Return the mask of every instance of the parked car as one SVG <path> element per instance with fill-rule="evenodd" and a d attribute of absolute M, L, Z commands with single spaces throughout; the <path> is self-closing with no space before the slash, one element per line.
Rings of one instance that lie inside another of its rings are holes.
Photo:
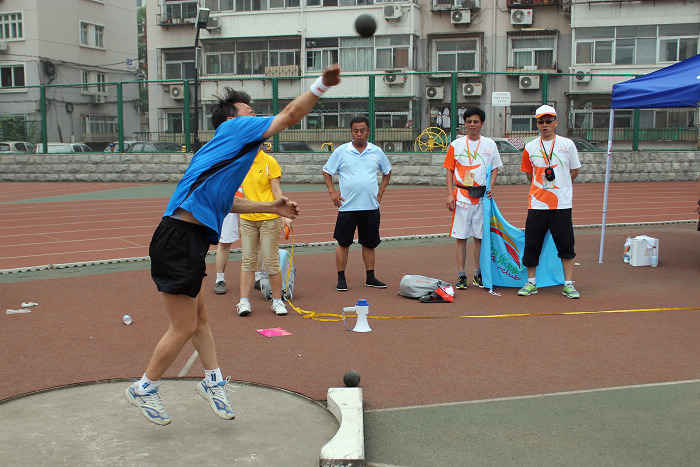
<path fill-rule="evenodd" d="M 77 152 L 93 152 L 91 148 L 87 145 L 83 143 L 57 143 L 48 142 L 48 149 L 47 153 L 52 154 L 79 153 Z M 43 142 L 36 145 L 35 152 L 39 154 L 43 153 Z"/>
<path fill-rule="evenodd" d="M 515 147 L 511 142 L 504 138 L 492 138 L 496 144 L 499 153 L 504 153 L 523 152 Z"/>
<path fill-rule="evenodd" d="M 131 153 L 165 153 L 182 152 L 183 146 L 179 143 L 163 141 L 135 141 L 124 152 Z"/>
<path fill-rule="evenodd" d="M 0 143 L 0 152 L 21 153 L 34 153 L 36 147 L 33 143 L 20 141 L 5 141 Z"/>
<path fill-rule="evenodd" d="M 568 138 L 573 141 L 578 151 L 599 151 L 597 152 L 604 151 L 586 140 L 578 138 Z"/>

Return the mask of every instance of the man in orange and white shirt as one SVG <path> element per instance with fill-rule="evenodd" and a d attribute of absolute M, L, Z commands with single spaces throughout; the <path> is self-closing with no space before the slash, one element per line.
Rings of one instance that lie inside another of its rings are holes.
<path fill-rule="evenodd" d="M 562 294 L 568 298 L 580 298 L 572 279 L 575 253 L 572 215 L 573 193 L 573 181 L 577 176 L 581 165 L 575 145 L 571 140 L 554 134 L 558 123 L 555 107 L 544 105 L 538 108 L 535 114 L 540 137 L 526 144 L 522 158 L 521 171 L 525 172 L 530 183 L 528 212 L 525 230 L 525 244 L 522 264 L 528 268 L 528 282 L 519 290 L 518 295 L 525 296 L 537 293 L 536 280 L 536 272 L 546 232 L 550 232 L 562 262 L 565 280 L 564 288 Z"/>
<path fill-rule="evenodd" d="M 456 239 L 456 258 L 458 274 L 456 289 L 467 289 L 466 266 L 466 244 L 469 237 L 474 237 L 474 255 L 475 269 L 473 285 L 483 288 L 480 267 L 480 253 L 483 228 L 483 196 L 492 197 L 492 189 L 496 180 L 498 168 L 503 165 L 495 142 L 491 139 L 480 135 L 485 119 L 485 113 L 481 108 L 473 107 L 465 110 L 463 116 L 467 134 L 450 143 L 443 166 L 446 170 L 447 208 L 453 215 L 450 236 Z M 485 186 L 489 164 L 491 168 L 491 180 L 489 188 Z"/>

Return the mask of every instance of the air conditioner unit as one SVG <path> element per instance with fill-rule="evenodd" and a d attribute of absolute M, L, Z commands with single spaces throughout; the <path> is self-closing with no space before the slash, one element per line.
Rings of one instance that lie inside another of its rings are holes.
<path fill-rule="evenodd" d="M 103 94 L 99 94 L 99 93 L 93 95 L 93 103 L 97 104 L 101 104 L 104 103 L 105 97 Z"/>
<path fill-rule="evenodd" d="M 471 10 L 456 10 L 451 13 L 451 24 L 469 24 L 471 21 Z"/>
<path fill-rule="evenodd" d="M 0 41 L 0 52 L 7 52 L 9 49 L 9 45 L 8 41 Z"/>
<path fill-rule="evenodd" d="M 524 90 L 535 90 L 540 88 L 540 76 L 528 75 L 519 76 L 519 89 Z"/>
<path fill-rule="evenodd" d="M 462 88 L 462 92 L 464 96 L 482 96 L 483 83 L 463 83 Z"/>
<path fill-rule="evenodd" d="M 169 91 L 171 99 L 184 99 L 184 86 L 182 85 L 170 85 Z"/>
<path fill-rule="evenodd" d="M 574 76 L 574 81 L 578 83 L 587 83 L 591 81 L 591 74 L 590 70 L 584 69 L 572 69 L 572 72 Z"/>
<path fill-rule="evenodd" d="M 383 76 L 383 79 L 384 83 L 391 85 L 403 85 L 406 81 L 406 75 L 402 74 L 398 74 L 392 73 L 393 74 L 388 74 Z"/>
<path fill-rule="evenodd" d="M 444 96 L 444 88 L 441 86 L 427 86 L 425 89 L 425 97 L 428 99 L 438 100 L 442 100 Z"/>
<path fill-rule="evenodd" d="M 384 8 L 384 19 L 388 21 L 391 20 L 400 20 L 402 15 L 401 5 L 385 5 Z"/>
<path fill-rule="evenodd" d="M 511 24 L 514 25 L 532 25 L 533 21 L 533 9 L 513 9 L 510 14 Z"/>
<path fill-rule="evenodd" d="M 481 0 L 460 0 L 462 1 L 457 1 L 457 4 L 461 6 L 462 9 L 476 10 L 481 9 Z"/>
<path fill-rule="evenodd" d="M 399 152 L 403 151 L 403 143 L 401 142 L 385 142 L 382 146 L 383 151 L 388 152 Z"/>
<path fill-rule="evenodd" d="M 454 0 L 432 0 L 432 10 L 434 11 L 449 10 L 453 9 L 454 5 Z"/>

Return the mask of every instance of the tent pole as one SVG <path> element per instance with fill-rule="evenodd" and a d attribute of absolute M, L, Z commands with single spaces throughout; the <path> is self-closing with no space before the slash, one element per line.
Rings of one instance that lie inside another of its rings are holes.
<path fill-rule="evenodd" d="M 603 264 L 603 257 L 605 233 L 608 198 L 609 183 L 611 163 L 614 120 L 614 109 L 610 109 L 609 131 L 606 163 L 605 182 L 603 207 L 601 231 L 601 235 L 599 257 L 599 263 Z"/>

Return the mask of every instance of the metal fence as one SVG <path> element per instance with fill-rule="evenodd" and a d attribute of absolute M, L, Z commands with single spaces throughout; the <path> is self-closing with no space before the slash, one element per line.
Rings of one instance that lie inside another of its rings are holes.
<path fill-rule="evenodd" d="M 423 152 L 440 151 L 463 131 L 463 111 L 477 105 L 485 110 L 487 116 L 482 135 L 507 139 L 519 149 L 538 134 L 534 114 L 536 108 L 544 103 L 555 106 L 559 115 L 557 133 L 590 142 L 602 150 L 606 149 L 610 111 L 610 94 L 613 84 L 631 79 L 634 75 L 540 73 L 529 70 L 514 70 L 507 73 L 383 73 L 344 75 L 341 84 L 327 93 L 301 123 L 284 131 L 269 142 L 269 150 L 279 152 L 305 151 L 324 152 L 350 140 L 349 121 L 356 116 L 367 116 L 371 123 L 371 140 L 388 152 Z M 279 74 L 296 74 L 299 67 L 279 66 L 260 70 L 266 77 L 205 78 L 194 80 L 145 81 L 80 85 L 51 85 L 26 88 L 26 94 L 4 94 L 4 99 L 14 95 L 11 114 L 0 115 L 0 139 L 40 142 L 39 152 L 60 152 L 62 146 L 51 143 L 85 143 L 94 151 L 103 151 L 114 141 L 117 150 L 125 151 L 136 142 L 168 142 L 180 144 L 186 152 L 211 139 L 214 131 L 210 118 L 211 107 L 227 87 L 247 92 L 253 99 L 252 105 L 258 115 L 273 115 L 310 86 L 316 76 L 275 76 Z M 614 150 L 694 150 L 698 148 L 698 108 L 665 108 L 659 109 L 615 110 Z M 507 93 L 509 105 L 494 105 L 493 93 Z"/>

